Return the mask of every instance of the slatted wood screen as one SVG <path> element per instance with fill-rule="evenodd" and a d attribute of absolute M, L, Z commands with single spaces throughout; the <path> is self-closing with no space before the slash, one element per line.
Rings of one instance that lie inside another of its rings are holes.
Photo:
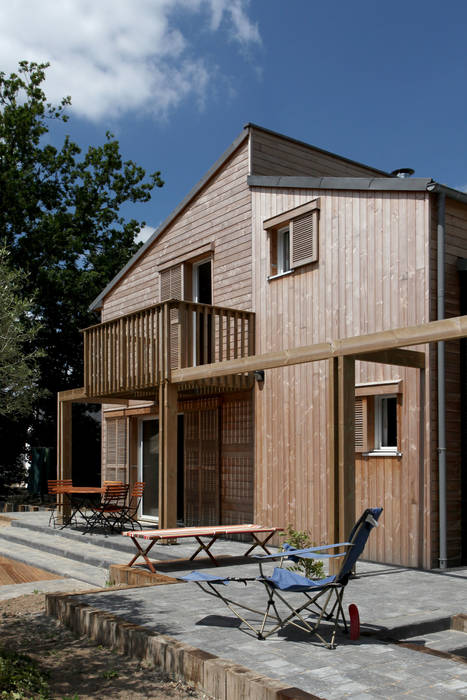
<path fill-rule="evenodd" d="M 219 524 L 220 512 L 219 504 L 220 500 L 219 451 L 219 410 L 217 402 L 208 399 L 194 402 L 187 402 L 185 406 L 185 444 L 184 448 L 185 458 L 185 509 L 184 518 L 186 526 L 197 525 L 212 525 Z"/>
<path fill-rule="evenodd" d="M 307 264 L 316 261 L 318 257 L 317 224 L 317 214 L 318 210 L 314 210 L 299 217 L 293 219 L 291 223 L 291 264 L 292 268 Z"/>
<path fill-rule="evenodd" d="M 107 418 L 105 421 L 105 460 L 104 473 L 101 480 L 117 480 L 128 481 L 128 422 L 127 418 Z"/>
<path fill-rule="evenodd" d="M 253 500 L 254 494 L 253 410 L 251 396 L 241 400 L 236 399 L 225 400 L 222 407 L 221 450 L 221 510 L 222 524 L 237 524 L 253 522 L 254 508 Z"/>

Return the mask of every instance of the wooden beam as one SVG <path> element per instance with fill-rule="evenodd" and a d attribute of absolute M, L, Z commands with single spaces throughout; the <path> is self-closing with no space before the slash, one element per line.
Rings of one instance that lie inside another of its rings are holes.
<path fill-rule="evenodd" d="M 247 357 L 188 368 L 173 370 L 171 374 L 171 382 L 179 383 L 252 371 L 258 369 L 268 369 L 328 359 L 333 357 L 361 355 L 443 340 L 451 340 L 467 336 L 467 316 L 460 316 L 404 328 L 400 328 L 323 343 Z"/>
<path fill-rule="evenodd" d="M 426 356 L 424 352 L 400 349 L 396 348 L 397 349 L 386 350 L 370 353 L 354 354 L 354 359 L 356 360 L 379 363 L 423 369 L 425 368 L 426 360 Z"/>
<path fill-rule="evenodd" d="M 129 404 L 129 400 L 112 396 L 90 397 L 86 395 L 85 388 L 76 388 L 69 390 L 58 392 L 58 400 L 64 402 L 85 403 L 108 404 L 115 404 L 127 406 Z"/>
<path fill-rule="evenodd" d="M 159 528 L 172 528 L 177 526 L 177 393 L 177 386 L 165 381 L 159 388 L 159 441 L 160 477 L 159 484 L 160 488 L 159 505 Z"/>

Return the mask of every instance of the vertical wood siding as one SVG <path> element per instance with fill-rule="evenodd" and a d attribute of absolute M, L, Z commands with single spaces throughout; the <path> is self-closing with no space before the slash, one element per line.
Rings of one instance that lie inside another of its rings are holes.
<path fill-rule="evenodd" d="M 322 152 L 309 146 L 269 133 L 253 129 L 252 136 L 252 174 L 259 175 L 339 176 L 362 177 L 370 175 L 382 177 L 381 172 L 372 168 L 343 160 L 337 156 Z"/>
<path fill-rule="evenodd" d="M 253 215 L 256 307 L 262 311 L 257 316 L 257 352 L 261 353 L 428 321 L 429 308 L 428 284 L 429 220 L 428 195 L 417 193 L 340 192 L 255 188 L 253 194 Z M 255 405 L 257 443 L 255 452 L 256 478 L 255 518 L 264 522 L 310 530 L 314 541 L 323 543 L 327 538 L 327 469 L 326 465 L 327 363 L 316 363 L 267 371 L 263 391 L 256 388 Z M 419 442 L 418 373 L 414 370 L 359 362 L 356 368 L 356 383 L 375 382 L 392 379 L 403 379 L 401 423 L 403 433 L 402 458 L 369 458 L 358 466 L 357 492 L 360 506 L 388 505 L 391 514 L 386 527 L 384 518 L 377 539 L 380 544 L 380 559 L 411 565 L 421 564 L 419 510 L 423 508 L 423 490 L 420 486 Z M 269 271 L 267 234 L 263 229 L 263 221 L 309 201 L 320 196 L 319 260 L 286 276 L 266 282 Z M 385 488 L 393 481 L 396 491 L 389 504 Z M 366 488 L 370 502 L 363 502 Z"/>
<path fill-rule="evenodd" d="M 188 259 L 193 250 L 215 241 L 212 276 L 213 292 L 213 304 L 240 309 L 251 310 L 252 301 L 251 270 L 251 199 L 246 180 L 248 173 L 248 146 L 245 142 L 231 157 L 221 170 L 217 173 L 169 226 L 161 236 L 135 264 L 105 298 L 102 311 L 103 321 L 140 309 L 160 301 L 160 277 L 158 266 L 185 254 Z"/>

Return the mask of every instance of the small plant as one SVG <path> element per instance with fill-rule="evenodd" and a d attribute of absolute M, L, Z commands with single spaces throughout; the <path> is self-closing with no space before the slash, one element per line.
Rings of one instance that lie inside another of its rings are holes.
<path fill-rule="evenodd" d="M 291 571 L 302 574 L 310 579 L 318 579 L 324 577 L 324 565 L 322 561 L 317 561 L 313 559 L 305 558 L 299 558 L 299 561 L 288 566 L 286 568 Z M 285 532 L 279 534 L 285 538 L 283 545 L 286 543 L 297 549 L 304 549 L 313 546 L 312 540 L 306 531 L 300 531 L 296 530 L 289 524 Z"/>
<path fill-rule="evenodd" d="M 48 685 L 46 679 L 46 675 L 28 656 L 9 651 L 5 649 L 0 649 L 0 698 L 7 700 L 25 700 L 33 696 L 37 698 L 44 699 L 49 697 Z"/>
<path fill-rule="evenodd" d="M 118 671 L 113 669 L 114 670 L 110 670 L 104 671 L 102 675 L 105 679 L 109 680 L 115 678 L 117 678 L 119 675 Z"/>
<path fill-rule="evenodd" d="M 113 580 L 109 579 L 108 578 L 105 582 L 105 587 L 111 587 L 115 586 L 115 582 Z"/>

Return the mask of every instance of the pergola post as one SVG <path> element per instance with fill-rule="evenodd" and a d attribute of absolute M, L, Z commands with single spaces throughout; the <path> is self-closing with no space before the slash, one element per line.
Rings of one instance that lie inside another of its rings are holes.
<path fill-rule="evenodd" d="M 328 541 L 333 542 L 345 541 L 355 521 L 355 428 L 354 421 L 355 399 L 355 362 L 354 357 L 331 358 L 328 362 L 329 375 L 328 380 L 328 461 L 329 468 L 328 477 Z M 330 560 L 330 569 L 333 574 L 340 566 L 341 561 Z"/>
<path fill-rule="evenodd" d="M 159 389 L 159 457 L 160 461 L 159 480 L 159 527 L 163 529 L 176 527 L 177 523 L 177 404 L 177 385 L 167 382 L 161 382 Z"/>
<path fill-rule="evenodd" d="M 62 400 L 59 392 L 57 406 L 57 479 L 72 479 L 72 402 Z M 62 516 L 66 517 L 71 515 L 71 509 L 68 501 L 64 501 L 63 494 L 57 494 L 57 504 L 62 510 Z"/>

